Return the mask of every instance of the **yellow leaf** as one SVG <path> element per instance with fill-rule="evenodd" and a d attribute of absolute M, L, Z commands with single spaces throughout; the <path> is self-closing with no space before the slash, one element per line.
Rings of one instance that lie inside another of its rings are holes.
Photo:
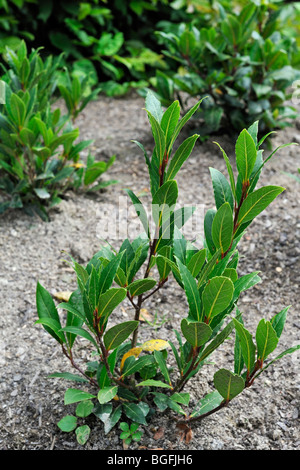
<path fill-rule="evenodd" d="M 160 339 L 154 339 L 152 340 L 147 341 L 140 347 L 145 351 L 149 351 L 151 352 L 156 350 L 157 351 L 163 350 L 169 347 L 169 343 L 167 341 Z"/>
<path fill-rule="evenodd" d="M 73 167 L 77 169 L 82 168 L 80 167 L 84 167 L 84 164 L 79 162 L 75 163 L 73 163 L 67 166 Z"/>
<path fill-rule="evenodd" d="M 141 352 L 142 350 L 142 348 L 140 347 L 136 347 L 131 349 L 126 353 L 125 353 L 121 361 L 120 367 L 120 371 L 122 371 L 125 361 L 128 357 L 133 356 L 137 358 Z"/>
<path fill-rule="evenodd" d="M 59 300 L 63 301 L 68 302 L 72 293 L 73 292 L 65 291 L 61 291 L 63 292 L 58 292 L 54 294 L 54 297 L 58 300 Z"/>

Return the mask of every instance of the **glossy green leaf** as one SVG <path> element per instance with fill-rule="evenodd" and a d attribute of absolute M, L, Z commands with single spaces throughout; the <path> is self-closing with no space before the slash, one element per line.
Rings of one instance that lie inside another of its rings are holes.
<path fill-rule="evenodd" d="M 165 380 L 167 381 L 170 386 L 172 385 L 171 382 L 169 372 L 167 366 L 166 361 L 161 351 L 156 351 L 156 349 L 153 353 L 155 361 L 156 361 L 162 374 L 163 375 Z"/>
<path fill-rule="evenodd" d="M 59 342 L 66 342 L 63 334 L 59 333 L 61 326 L 59 316 L 54 302 L 49 292 L 38 282 L 36 290 L 36 300 L 37 310 L 38 316 L 40 320 L 46 320 L 48 319 L 57 325 L 54 330 L 53 328 L 44 323 L 44 327 L 47 332 L 51 335 Z"/>
<path fill-rule="evenodd" d="M 256 334 L 256 341 L 257 345 L 258 357 L 261 361 L 264 361 L 268 355 L 276 349 L 278 342 L 278 337 L 270 321 L 266 321 L 265 319 L 261 319 L 257 327 Z"/>
<path fill-rule="evenodd" d="M 67 415 L 58 422 L 57 424 L 61 431 L 65 432 L 69 432 L 73 431 L 76 427 L 77 425 L 77 419 L 76 417 L 71 415 Z"/>
<path fill-rule="evenodd" d="M 81 445 L 87 444 L 86 443 L 89 438 L 91 430 L 89 426 L 87 425 L 80 425 L 75 431 L 77 442 Z"/>
<path fill-rule="evenodd" d="M 67 405 L 71 404 L 85 400 L 89 400 L 93 398 L 96 398 L 96 396 L 78 389 L 76 389 L 70 388 L 66 390 L 64 398 L 64 404 Z"/>
<path fill-rule="evenodd" d="M 216 247 L 221 249 L 222 254 L 226 252 L 230 247 L 232 242 L 233 226 L 233 214 L 230 205 L 227 201 L 219 208 L 213 220 L 212 225 L 212 236 L 213 242 Z"/>
<path fill-rule="evenodd" d="M 240 343 L 242 354 L 248 373 L 252 372 L 255 362 L 256 347 L 253 341 L 251 333 L 243 326 L 243 324 L 234 318 L 233 319 L 234 325 L 238 334 L 239 340 L 240 338 Z"/>
<path fill-rule="evenodd" d="M 258 215 L 281 193 L 286 189 L 279 186 L 265 186 L 248 195 L 242 204 L 238 217 L 238 223 L 242 224 L 252 220 Z"/>
<path fill-rule="evenodd" d="M 162 117 L 161 122 L 161 127 L 165 135 L 166 139 L 166 144 L 168 147 L 168 145 L 173 134 L 179 119 L 180 115 L 180 107 L 179 102 L 180 101 L 176 100 L 167 108 Z"/>
<path fill-rule="evenodd" d="M 63 328 L 62 327 L 62 331 L 67 333 L 71 333 L 75 335 L 80 336 L 88 340 L 89 341 L 98 349 L 98 347 L 97 343 L 90 333 L 86 330 L 80 327 L 72 326 L 67 326 Z"/>
<path fill-rule="evenodd" d="M 98 310 L 98 318 L 102 318 L 102 323 L 106 321 L 108 317 L 119 304 L 123 301 L 126 296 L 127 292 L 125 288 L 109 288 L 104 294 L 100 295 L 97 306 Z"/>
<path fill-rule="evenodd" d="M 223 398 L 217 390 L 214 391 L 209 393 L 202 398 L 197 404 L 195 408 L 192 412 L 190 416 L 192 418 L 200 416 L 213 410 L 219 406 L 223 401 Z"/>
<path fill-rule="evenodd" d="M 128 322 L 121 323 L 114 326 L 107 331 L 104 336 L 104 343 L 107 350 L 114 349 L 124 342 L 128 337 L 137 327 L 139 323 L 138 321 L 126 321 Z"/>
<path fill-rule="evenodd" d="M 244 380 L 240 375 L 234 374 L 230 371 L 225 369 L 219 369 L 214 375 L 214 384 L 217 390 L 222 396 L 226 401 L 230 401 L 244 390 L 245 384 Z"/>
<path fill-rule="evenodd" d="M 133 282 L 128 286 L 128 290 L 132 298 L 136 296 L 138 296 L 152 289 L 156 284 L 156 280 L 151 278 L 148 278 L 144 279 L 139 279 Z"/>
<path fill-rule="evenodd" d="M 166 388 L 172 389 L 172 386 L 159 380 L 147 379 L 137 384 L 137 386 L 149 387 Z"/>
<path fill-rule="evenodd" d="M 248 181 L 249 179 L 255 164 L 257 153 L 256 145 L 253 139 L 249 133 L 245 128 L 240 134 L 237 140 L 235 149 L 236 153 L 236 162 L 239 174 L 243 183 Z"/>
<path fill-rule="evenodd" d="M 214 316 L 223 311 L 228 307 L 231 301 L 233 296 L 234 288 L 232 281 L 228 278 L 223 276 L 217 276 L 210 279 L 203 290 L 202 297 L 203 306 L 205 314 L 206 320 L 210 321 Z"/>
<path fill-rule="evenodd" d="M 112 400 L 117 394 L 118 390 L 118 386 L 109 386 L 111 387 L 106 387 L 100 390 L 98 393 L 97 397 L 100 404 L 103 404 L 108 402 Z"/>
<path fill-rule="evenodd" d="M 152 209 L 153 219 L 156 225 L 160 227 L 170 216 L 174 209 L 177 200 L 178 194 L 178 188 L 176 180 L 169 180 L 162 185 L 158 190 L 154 196 L 152 200 Z"/>
<path fill-rule="evenodd" d="M 145 417 L 145 413 L 144 409 L 140 406 L 142 404 L 128 403 L 124 402 L 123 407 L 125 415 L 131 420 L 140 424 L 148 425 L 147 424 Z"/>
<path fill-rule="evenodd" d="M 288 307 L 286 307 L 277 314 L 272 317 L 270 321 L 272 326 L 275 331 L 278 338 L 280 338 L 281 335 L 285 324 L 288 311 L 290 307 L 289 305 Z"/>
<path fill-rule="evenodd" d="M 225 176 L 218 170 L 210 167 L 210 172 L 214 191 L 214 195 L 216 207 L 218 209 L 226 202 L 228 202 L 233 212 L 234 200 L 232 192 L 231 187 Z"/>
<path fill-rule="evenodd" d="M 189 306 L 190 316 L 195 320 L 200 322 L 202 314 L 201 304 L 201 300 L 196 281 L 186 266 L 177 258 L 177 263 L 182 281 L 184 286 L 184 288 Z"/>
<path fill-rule="evenodd" d="M 200 135 L 196 134 L 189 137 L 179 146 L 174 155 L 171 159 L 168 168 L 166 175 L 166 181 L 174 179 L 176 175 L 182 166 L 185 161 L 187 160 L 190 155 L 199 136 Z"/>
<path fill-rule="evenodd" d="M 186 319 L 181 320 L 181 330 L 183 335 L 190 344 L 194 347 L 198 347 L 206 343 L 210 338 L 212 334 L 212 330 L 211 330 L 210 326 L 205 323 L 201 322 L 190 322 Z"/>
<path fill-rule="evenodd" d="M 198 276 L 199 273 L 203 266 L 206 259 L 206 254 L 207 250 L 204 248 L 193 254 L 189 261 L 187 265 L 188 270 L 189 270 L 194 278 Z"/>

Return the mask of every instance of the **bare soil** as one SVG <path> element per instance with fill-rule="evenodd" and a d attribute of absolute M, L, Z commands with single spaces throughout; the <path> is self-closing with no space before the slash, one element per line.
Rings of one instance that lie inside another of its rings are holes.
<path fill-rule="evenodd" d="M 102 98 L 88 106 L 78 121 L 82 139 L 94 139 L 92 150 L 99 161 L 116 154 L 116 162 L 102 179 L 119 179 L 120 183 L 96 194 L 89 194 L 68 192 L 64 201 L 51 212 L 51 221 L 47 223 L 18 211 L 7 213 L 0 217 L 0 281 L 1 303 L 0 330 L 0 450 L 115 450 L 124 448 L 118 427 L 105 436 L 102 423 L 93 416 L 86 421 L 91 427 L 90 438 L 84 447 L 78 444 L 74 434 L 63 433 L 56 424 L 64 415 L 74 413 L 74 408 L 63 404 L 64 391 L 73 384 L 59 379 L 49 379 L 48 375 L 57 371 L 73 371 L 57 344 L 36 322 L 35 290 L 38 281 L 53 294 L 76 289 L 76 279 L 72 270 L 65 260 L 67 251 L 80 263 L 87 263 L 103 242 L 100 238 L 113 213 L 119 215 L 121 227 L 125 227 L 126 215 L 123 188 L 128 187 L 147 196 L 148 180 L 143 154 L 131 140 L 138 140 L 151 150 L 152 138 L 142 98 L 135 95 L 120 99 Z M 240 275 L 259 270 L 262 282 L 242 295 L 239 306 L 245 317 L 246 326 L 254 334 L 258 322 L 262 317 L 269 319 L 287 305 L 291 305 L 286 325 L 278 347 L 279 352 L 300 342 L 299 290 L 300 282 L 300 226 L 299 195 L 300 185 L 284 172 L 296 173 L 300 163 L 298 146 L 291 146 L 283 149 L 268 163 L 261 177 L 261 184 L 283 185 L 286 189 L 250 227 L 240 244 L 241 259 L 239 267 Z M 299 354 L 286 356 L 268 369 L 253 386 L 236 398 L 230 406 L 193 426 L 193 439 L 188 443 L 181 440 L 171 416 L 157 414 L 148 428 L 140 427 L 144 432 L 142 441 L 131 445 L 129 449 L 196 450 L 300 450 L 299 414 L 300 396 Z M 204 211 L 214 206 L 209 166 L 226 173 L 225 163 L 214 141 L 218 141 L 233 159 L 234 149 L 229 137 L 217 136 L 196 145 L 192 155 L 178 175 L 180 203 L 202 207 Z M 170 279 L 163 289 L 145 305 L 148 312 L 157 317 L 161 327 L 144 325 L 141 331 L 144 338 L 170 338 L 182 317 L 186 315 L 186 303 L 183 292 L 178 288 L 174 280 Z M 213 373 L 220 367 L 233 367 L 233 338 L 230 338 L 213 357 L 214 363 L 204 368 L 188 386 L 194 405 L 212 386 Z M 300 142 L 298 128 L 294 126 L 278 132 L 272 140 L 272 147 L 293 141 Z M 133 313 L 128 303 L 115 312 L 114 321 L 131 319 Z M 83 340 L 78 343 L 78 361 L 91 358 Z M 117 248 L 121 240 L 113 238 L 112 242 Z"/>

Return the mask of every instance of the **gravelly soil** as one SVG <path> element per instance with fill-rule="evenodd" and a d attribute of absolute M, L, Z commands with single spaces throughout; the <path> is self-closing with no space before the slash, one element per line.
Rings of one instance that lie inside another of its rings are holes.
<path fill-rule="evenodd" d="M 116 162 L 104 179 L 117 178 L 121 183 L 97 195 L 68 193 L 66 198 L 51 214 L 51 223 L 46 223 L 20 212 L 7 213 L 0 218 L 0 286 L 1 298 L 0 335 L 0 394 L 0 450 L 112 450 L 123 449 L 119 429 L 113 429 L 108 435 L 104 435 L 102 424 L 93 417 L 86 419 L 92 430 L 90 438 L 85 447 L 78 445 L 74 435 L 61 432 L 56 424 L 66 413 L 72 413 L 75 409 L 63 406 L 63 395 L 70 383 L 46 377 L 54 371 L 73 371 L 55 342 L 40 325 L 36 325 L 35 289 L 38 280 L 53 294 L 60 291 L 69 291 L 75 288 L 75 277 L 62 252 L 69 252 L 79 263 L 86 263 L 99 248 L 104 227 L 121 204 L 120 223 L 124 229 L 126 209 L 122 188 L 129 187 L 136 191 L 145 191 L 148 185 L 143 155 L 131 140 L 138 140 L 151 149 L 152 139 L 142 98 L 133 96 L 116 100 L 105 98 L 90 104 L 78 122 L 82 138 L 94 139 L 93 150 L 99 160 L 106 159 L 115 153 L 117 157 Z M 291 305 L 286 326 L 279 345 L 280 351 L 300 342 L 299 292 L 300 280 L 300 248 L 299 185 L 283 172 L 294 172 L 300 166 L 299 151 L 295 145 L 283 149 L 271 160 L 262 175 L 261 184 L 280 184 L 287 189 L 250 227 L 240 246 L 241 255 L 247 255 L 241 259 L 239 273 L 243 274 L 256 270 L 260 271 L 262 282 L 242 295 L 239 307 L 244 312 L 246 326 L 254 333 L 257 324 L 262 316 L 268 319 L 287 305 Z M 194 426 L 193 438 L 189 444 L 181 442 L 173 420 L 158 415 L 144 432 L 143 440 L 129 448 L 176 450 L 180 449 L 209 450 L 295 450 L 300 448 L 299 415 L 299 353 L 279 361 L 268 369 L 253 386 L 235 399 L 229 407 Z M 210 166 L 226 172 L 225 164 L 213 140 L 217 140 L 229 154 L 233 156 L 233 148 L 228 137 L 216 137 L 196 146 L 192 155 L 178 176 L 181 204 L 195 204 L 204 210 L 214 206 L 209 170 Z M 182 291 L 177 289 L 174 281 L 170 280 L 162 291 L 146 305 L 148 311 L 163 323 L 159 331 L 147 325 L 141 329 L 144 339 L 152 337 L 170 338 L 172 330 L 186 313 L 186 304 Z M 232 367 L 232 341 L 227 341 L 214 356 L 215 363 L 204 369 L 188 388 L 194 404 L 211 386 L 214 372 L 220 367 Z M 300 141 L 298 128 L 292 127 L 279 132 L 273 140 L 273 147 L 287 142 Z M 132 318 L 129 304 L 115 313 L 115 321 Z M 89 358 L 84 341 L 79 342 L 78 360 Z M 162 427 L 162 438 L 155 440 L 155 432 Z M 118 247 L 119 239 L 111 241 Z"/>

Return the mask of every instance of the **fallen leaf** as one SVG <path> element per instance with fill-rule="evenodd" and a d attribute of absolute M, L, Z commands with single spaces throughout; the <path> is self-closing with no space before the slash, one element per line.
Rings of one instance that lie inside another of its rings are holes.
<path fill-rule="evenodd" d="M 160 427 L 155 433 L 153 437 L 156 441 L 157 440 L 161 439 L 164 435 L 165 429 L 162 427 Z"/>
<path fill-rule="evenodd" d="M 67 302 L 69 301 L 70 297 L 72 294 L 72 292 L 66 291 L 61 291 L 63 292 L 58 292 L 54 294 L 54 296 L 57 300 L 61 300 Z"/>
<path fill-rule="evenodd" d="M 140 314 L 139 319 L 141 321 L 146 321 L 150 322 L 153 321 L 153 316 L 149 313 L 147 309 L 143 308 L 140 310 Z"/>

